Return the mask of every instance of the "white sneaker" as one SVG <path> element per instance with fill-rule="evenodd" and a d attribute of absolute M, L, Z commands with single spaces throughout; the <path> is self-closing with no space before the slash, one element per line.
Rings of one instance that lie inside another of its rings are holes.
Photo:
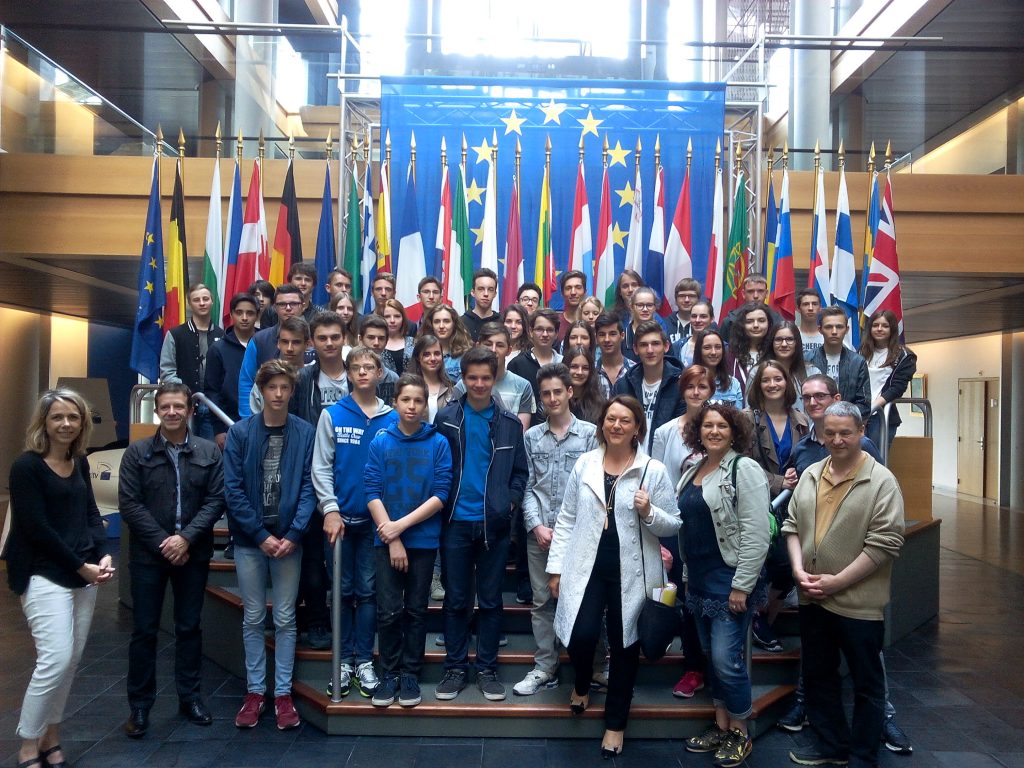
<path fill-rule="evenodd" d="M 526 696 L 535 694 L 541 688 L 546 688 L 550 689 L 558 686 L 558 682 L 557 677 L 538 669 L 533 669 L 522 680 L 513 687 L 514 694 Z"/>
<path fill-rule="evenodd" d="M 374 670 L 372 662 L 363 662 L 356 667 L 355 674 L 356 685 L 361 695 L 368 698 L 372 696 L 379 684 L 379 680 Z"/>
<path fill-rule="evenodd" d="M 353 674 L 353 669 L 351 665 L 343 662 L 340 666 L 340 681 L 341 685 L 340 692 L 340 696 L 346 696 L 350 693 L 351 681 Z M 327 692 L 329 696 L 333 694 L 333 678 L 328 681 Z"/>
<path fill-rule="evenodd" d="M 430 590 L 430 600 L 443 601 L 445 597 L 445 590 L 442 585 L 440 575 L 439 573 L 435 573 L 432 578 Z"/>

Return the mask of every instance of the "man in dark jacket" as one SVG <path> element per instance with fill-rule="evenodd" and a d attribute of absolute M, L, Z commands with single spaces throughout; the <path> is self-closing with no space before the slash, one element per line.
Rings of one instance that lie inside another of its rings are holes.
<path fill-rule="evenodd" d="M 637 399 L 643 407 L 647 418 L 648 436 L 646 450 L 650 453 L 654 430 L 682 414 L 685 409 L 685 403 L 679 391 L 678 383 L 681 372 L 679 367 L 665 357 L 670 345 L 664 329 L 656 319 L 641 323 L 636 329 L 632 347 L 640 362 L 619 379 L 612 389 L 612 395 L 628 395 Z"/>
<path fill-rule="evenodd" d="M 132 443 L 124 453 L 119 473 L 119 510 L 130 533 L 130 564 L 134 627 L 130 643 L 127 689 L 131 713 L 123 728 L 129 737 L 141 737 L 148 730 L 149 712 L 155 701 L 157 636 L 167 582 L 173 589 L 176 655 L 175 680 L 181 713 L 193 724 L 210 725 L 213 718 L 200 697 L 200 673 L 202 650 L 200 620 L 213 543 L 212 528 L 224 509 L 222 461 L 219 449 L 211 442 L 190 434 L 187 421 L 192 414 L 191 392 L 185 384 L 162 384 L 154 398 L 161 429 L 154 436 Z"/>
<path fill-rule="evenodd" d="M 866 361 L 859 353 L 843 345 L 848 331 L 848 321 L 843 309 L 837 306 L 830 306 L 822 310 L 820 324 L 823 340 L 823 345 L 808 362 L 836 381 L 842 400 L 854 403 L 860 409 L 863 421 L 867 421 L 871 411 L 870 394 L 870 379 Z"/>
<path fill-rule="evenodd" d="M 475 578 L 479 611 L 479 631 L 476 660 L 478 688 L 487 700 L 503 701 L 506 691 L 497 674 L 497 657 L 502 621 L 501 587 L 508 554 L 513 507 L 522 503 L 528 472 L 522 425 L 516 416 L 502 409 L 492 394 L 498 362 L 491 350 L 477 346 L 464 354 L 460 364 L 466 396 L 451 402 L 438 412 L 434 423 L 451 447 L 453 472 L 452 489 L 445 504 L 441 550 L 446 592 L 444 602 L 445 672 L 434 693 L 439 700 L 452 700 L 465 688 L 468 668 L 469 622 L 473 603 L 471 588 Z"/>
<path fill-rule="evenodd" d="M 239 374 L 246 348 L 254 335 L 256 319 L 259 313 L 259 303 L 257 298 L 247 293 L 240 293 L 231 298 L 230 306 L 231 326 L 220 339 L 211 346 L 207 359 L 206 380 L 206 392 L 213 402 L 233 421 L 239 420 L 238 399 L 238 388 Z M 219 447 L 223 449 L 228 426 L 218 418 L 212 418 L 214 437 Z"/>

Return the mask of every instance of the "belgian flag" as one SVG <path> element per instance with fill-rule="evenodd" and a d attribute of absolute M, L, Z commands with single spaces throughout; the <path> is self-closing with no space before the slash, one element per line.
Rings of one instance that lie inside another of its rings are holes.
<path fill-rule="evenodd" d="M 185 323 L 189 286 L 182 177 L 181 172 L 181 159 L 176 162 L 176 174 L 169 223 L 166 278 L 166 296 L 164 314 L 164 332 Z"/>

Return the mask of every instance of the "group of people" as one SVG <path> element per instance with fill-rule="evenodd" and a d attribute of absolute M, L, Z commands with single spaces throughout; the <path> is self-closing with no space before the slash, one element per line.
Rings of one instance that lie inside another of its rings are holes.
<path fill-rule="evenodd" d="M 753 749 L 745 722 L 753 711 L 746 645 L 748 628 L 767 650 L 783 649 L 770 626 L 790 589 L 799 592 L 803 671 L 798 703 L 782 723 L 797 731 L 807 719 L 820 738 L 815 748 L 790 755 L 796 763 L 874 765 L 880 741 L 896 749 L 881 657 L 882 609 L 888 600 L 889 574 L 903 539 L 900 489 L 864 432 L 892 439 L 899 417 L 877 413 L 902 395 L 916 367 L 889 312 L 872 315 L 860 353 L 843 345 L 849 325 L 841 309 L 820 306 L 816 292 L 800 292 L 800 325 L 778 319 L 764 303 L 765 279 L 752 275 L 744 284 L 746 303 L 717 323 L 697 281 L 685 278 L 675 288 L 676 313 L 660 319 L 657 294 L 629 269 L 620 275 L 613 307 L 585 295 L 585 275 L 569 270 L 559 277 L 564 310 L 544 309 L 540 287 L 524 283 L 516 303 L 496 313 L 497 276 L 479 269 L 470 284 L 473 307 L 461 316 L 441 301 L 440 280 L 421 279 L 416 307 L 394 300 L 395 277 L 383 272 L 371 285 L 375 311 L 360 317 L 348 272 L 336 269 L 327 278 L 328 308 L 310 302 L 316 271 L 297 263 L 283 286 L 257 285 L 230 300 L 231 327 L 222 332 L 210 316 L 210 291 L 200 284 L 190 289 L 191 320 L 167 334 L 155 400 L 158 432 L 128 446 L 119 472 L 119 506 L 127 530 L 134 623 L 129 655 L 127 735 L 144 736 L 155 699 L 157 633 L 167 584 L 172 585 L 176 648 L 175 683 L 182 715 L 200 726 L 213 721 L 200 695 L 201 613 L 216 521 L 226 514 L 240 591 L 247 691 L 234 723 L 251 729 L 271 703 L 280 730 L 300 725 L 291 694 L 296 644 L 329 648 L 328 547 L 342 542 L 340 696 L 354 689 L 378 707 L 419 705 L 428 601 L 443 600 L 445 663 L 434 697 L 454 700 L 470 682 L 471 618 L 476 610 L 475 682 L 486 701 L 507 698 L 498 665 L 502 631 L 502 584 L 508 562 L 517 563 L 517 602 L 530 604 L 536 665 L 512 690 L 521 697 L 558 685 L 559 646 L 565 647 L 574 671 L 568 706 L 577 715 L 588 709 L 592 690 L 605 691 L 602 757 L 621 754 L 640 657 L 638 621 L 645 600 L 669 581 L 677 585 L 684 667 L 672 694 L 687 698 L 706 685 L 715 704 L 716 722 L 685 744 L 688 751 L 713 753 L 716 766 L 739 766 Z M 114 574 L 88 481 L 88 408 L 76 393 L 58 389 L 40 398 L 25 452 L 12 468 L 11 586 L 21 597 L 40 656 L 19 722 L 23 766 L 60 764 L 58 732 L 68 688 L 87 633 L 95 589 Z M 846 657 L 857 693 L 852 733 L 839 704 L 839 650 Z M 265 629 L 269 577 L 275 638 L 273 695 L 267 690 Z M 59 618 L 37 607 L 59 599 L 67 606 Z M 793 499 L 774 512 L 771 501 L 785 490 Z M 201 391 L 217 410 L 192 400 Z"/>

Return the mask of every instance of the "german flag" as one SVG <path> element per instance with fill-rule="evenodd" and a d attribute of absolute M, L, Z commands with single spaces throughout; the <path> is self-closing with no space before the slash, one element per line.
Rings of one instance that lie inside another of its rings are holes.
<path fill-rule="evenodd" d="M 169 222 L 166 279 L 166 295 L 164 315 L 164 332 L 185 323 L 189 285 L 182 178 L 181 173 L 181 159 L 176 164 L 176 174 Z"/>
<path fill-rule="evenodd" d="M 301 245 L 298 210 L 293 171 L 293 164 L 289 161 L 279 209 L 279 214 L 271 256 L 269 280 L 275 287 L 286 282 L 286 276 L 292 265 L 303 260 Z"/>

